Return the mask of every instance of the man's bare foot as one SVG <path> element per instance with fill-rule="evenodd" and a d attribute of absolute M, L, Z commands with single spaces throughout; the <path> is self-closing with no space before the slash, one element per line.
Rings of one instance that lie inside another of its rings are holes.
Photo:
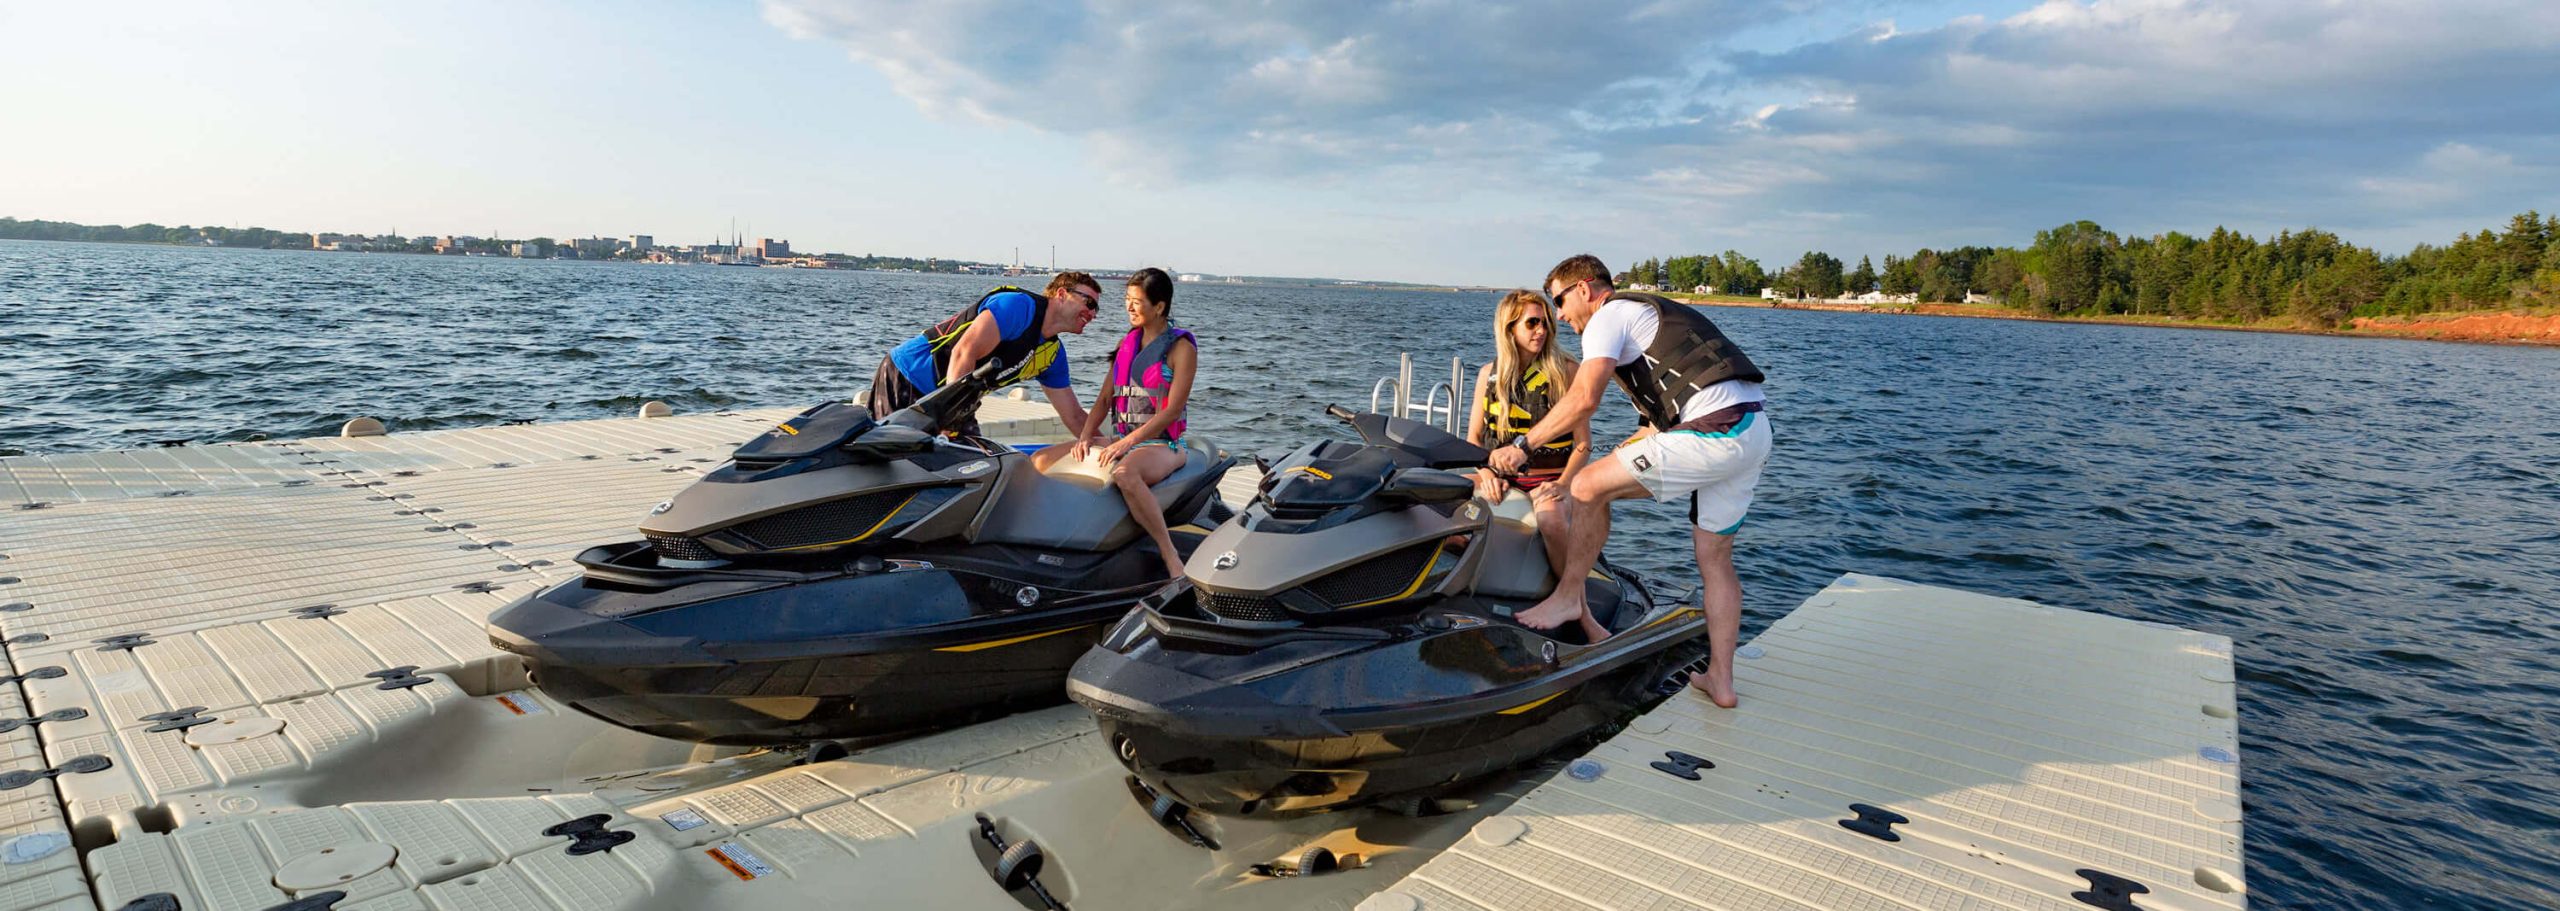
<path fill-rule="evenodd" d="M 1514 615 L 1515 620 L 1530 628 L 1545 630 L 1558 628 L 1569 622 L 1586 621 L 1590 618 L 1586 605 L 1578 599 L 1562 599 L 1552 597 Z"/>
<path fill-rule="evenodd" d="M 1167 559 L 1165 565 L 1171 580 L 1180 580 L 1186 577 L 1186 566 L 1182 561 L 1174 559 Z"/>
<path fill-rule="evenodd" d="M 1729 671 L 1718 673 L 1712 672 L 1693 675 L 1690 682 L 1691 686 L 1708 696 L 1713 703 L 1719 707 L 1730 709 L 1738 706 L 1738 697 Z"/>
<path fill-rule="evenodd" d="M 1596 644 L 1609 637 L 1611 633 L 1586 611 L 1580 619 L 1580 626 L 1586 637 L 1586 644 Z"/>

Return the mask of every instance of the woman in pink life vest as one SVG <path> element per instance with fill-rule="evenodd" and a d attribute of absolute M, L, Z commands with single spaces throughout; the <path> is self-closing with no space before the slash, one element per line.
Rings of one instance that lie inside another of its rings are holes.
<path fill-rule="evenodd" d="M 1174 281 L 1163 269 L 1148 267 L 1130 276 L 1123 300 L 1131 329 L 1121 340 L 1109 374 L 1068 458 L 1083 459 L 1106 419 L 1115 438 L 1093 457 L 1108 468 L 1114 483 L 1127 501 L 1131 514 L 1156 544 L 1171 578 L 1183 577 L 1183 564 L 1169 534 L 1161 505 L 1149 487 L 1184 466 L 1184 417 L 1197 366 L 1197 342 L 1189 331 L 1169 325 Z"/>

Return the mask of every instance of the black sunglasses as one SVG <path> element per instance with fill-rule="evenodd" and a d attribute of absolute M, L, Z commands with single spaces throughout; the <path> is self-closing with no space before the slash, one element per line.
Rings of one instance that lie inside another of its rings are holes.
<path fill-rule="evenodd" d="M 1545 318 L 1541 316 L 1530 316 L 1513 322 L 1513 326 L 1526 325 L 1535 328 L 1546 328 L 1548 324 Z"/>

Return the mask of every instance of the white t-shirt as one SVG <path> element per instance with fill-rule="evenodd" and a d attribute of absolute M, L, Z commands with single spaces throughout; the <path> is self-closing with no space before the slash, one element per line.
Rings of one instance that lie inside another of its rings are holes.
<path fill-rule="evenodd" d="M 1658 332 L 1659 316 L 1650 305 L 1639 301 L 1619 300 L 1604 303 L 1591 318 L 1580 334 L 1582 360 L 1605 356 L 1621 366 L 1640 360 Z M 1679 420 L 1687 421 L 1739 403 L 1765 401 L 1762 384 L 1736 379 L 1713 384 L 1692 395 L 1679 409 Z"/>

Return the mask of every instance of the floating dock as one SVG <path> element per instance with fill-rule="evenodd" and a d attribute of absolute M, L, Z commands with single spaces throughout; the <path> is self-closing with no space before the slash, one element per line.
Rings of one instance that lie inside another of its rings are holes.
<path fill-rule="evenodd" d="M 1043 882 L 1066 905 L 1088 909 L 2236 908 L 2244 904 L 2229 641 L 2203 634 L 1869 577 L 1845 576 L 1744 649 L 1741 710 L 1720 712 L 1684 691 L 1583 758 L 1484 784 L 1418 819 L 1364 811 L 1278 822 L 1197 819 L 1217 849 L 1198 848 L 1148 817 L 1082 711 L 1068 705 L 835 758 L 703 748 L 636 735 L 580 716 L 529 688 L 522 664 L 490 647 L 481 623 L 508 600 L 573 575 L 579 549 L 629 537 L 637 516 L 794 409 L 0 459 L 0 625 L 10 686 L 0 690 L 0 910 L 639 909 L 830 907 L 1027 908 L 990 879 L 976 819 L 1047 849 Z M 1057 429 L 1045 403 L 991 399 L 983 414 L 991 436 L 1038 440 Z M 1360 863 L 1324 876 L 1269 877 L 1316 845 Z M 1231 504 L 1253 491 L 1249 466 L 1221 486 Z"/>

